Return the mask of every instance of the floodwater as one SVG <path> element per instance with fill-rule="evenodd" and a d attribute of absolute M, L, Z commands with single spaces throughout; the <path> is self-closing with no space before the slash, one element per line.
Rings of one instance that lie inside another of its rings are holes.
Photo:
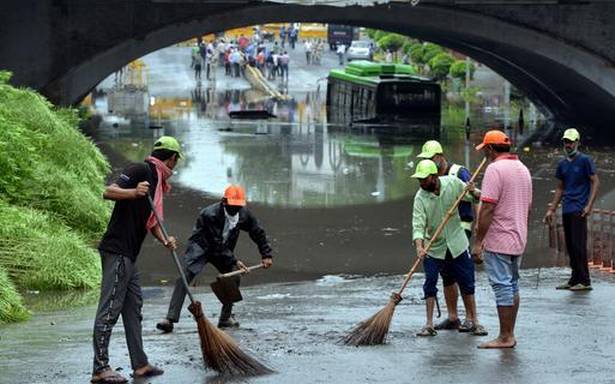
<path fill-rule="evenodd" d="M 292 52 L 289 83 L 272 82 L 291 96 L 290 100 L 276 101 L 250 88 L 245 80 L 226 77 L 219 68 L 216 81 L 195 82 L 184 57 L 186 48 L 170 48 L 143 58 L 149 69 L 149 83 L 144 91 L 106 88 L 106 93 L 95 98 L 93 103 L 101 122 L 88 131 L 110 158 L 116 170 L 128 161 L 140 161 L 148 154 L 155 139 L 164 134 L 176 136 L 184 146 L 186 159 L 180 163 L 172 182 L 175 188 L 165 205 L 170 229 L 184 245 L 200 208 L 220 198 L 222 191 L 231 182 L 246 187 L 250 207 L 265 227 L 274 247 L 275 268 L 261 275 L 262 281 L 285 281 L 331 273 L 371 274 L 380 272 L 396 273 L 407 268 L 413 253 L 411 243 L 411 203 L 419 184 L 410 178 L 423 142 L 434 137 L 442 142 L 449 158 L 472 169 L 480 162 L 480 154 L 473 148 L 487 128 L 507 126 L 523 160 L 533 173 L 534 198 L 529 245 L 523 267 L 552 266 L 558 263 L 546 248 L 545 232 L 541 220 L 555 186 L 554 169 L 562 150 L 547 144 L 555 125 L 535 121 L 531 113 L 525 112 L 525 129 L 521 130 L 515 118 L 519 112 L 507 111 L 502 105 L 503 95 L 492 94 L 483 105 L 470 106 L 472 128 L 468 139 L 465 132 L 463 108 L 444 106 L 441 118 L 422 118 L 396 126 L 359 124 L 345 125 L 328 123 L 325 102 L 326 83 L 322 81 L 330 68 L 337 65 L 333 54 L 325 55 L 322 66 L 306 66 L 302 60 L 302 52 Z M 175 272 L 166 252 L 151 240 L 146 242 L 141 258 L 144 282 L 154 284 L 173 279 Z M 591 147 L 602 182 L 598 207 L 613 209 L 615 204 L 609 192 L 615 187 L 609 148 Z M 233 120 L 228 117 L 229 111 L 264 108 L 277 117 L 265 120 Z M 255 249 L 246 235 L 239 243 L 237 256 L 251 263 L 259 261 Z M 476 74 L 486 84 L 494 83 L 485 69 Z"/>
<path fill-rule="evenodd" d="M 452 160 L 474 168 L 481 158 L 473 149 L 485 128 L 503 125 L 508 113 L 497 103 L 472 107 L 472 132 L 466 139 L 462 110 L 444 111 L 441 120 L 422 120 L 400 127 L 334 125 L 327 121 L 322 78 L 337 59 L 332 55 L 325 56 L 322 67 L 307 68 L 298 64 L 286 87 L 277 82 L 294 99 L 277 103 L 250 89 L 244 80 L 227 78 L 219 71 L 215 88 L 210 82 L 195 83 L 185 59 L 186 48 L 169 48 L 144 58 L 149 69 L 147 89 L 99 92 L 92 101 L 99 115 L 88 131 L 108 156 L 116 172 L 130 161 L 142 161 L 159 135 L 172 134 L 184 144 L 186 157 L 172 179 L 174 188 L 165 203 L 166 219 L 171 233 L 179 237 L 181 253 L 200 209 L 218 199 L 227 183 L 239 183 L 247 189 L 249 205 L 267 231 L 274 249 L 274 268 L 244 277 L 243 300 L 235 309 L 242 328 L 229 331 L 239 345 L 276 370 L 276 374 L 244 381 L 259 383 L 297 382 L 374 383 L 507 381 L 513 383 L 613 382 L 615 349 L 609 325 L 615 313 L 607 303 L 612 299 L 614 275 L 594 273 L 594 291 L 580 294 L 555 291 L 553 287 L 567 278 L 567 269 L 550 267 L 566 266 L 565 256 L 549 250 L 541 219 L 554 187 L 553 170 L 562 150 L 547 143 L 551 126 L 529 122 L 522 133 L 514 123 L 511 133 L 533 175 L 534 198 L 529 244 L 522 266 L 522 307 L 518 322 L 518 347 L 513 351 L 478 351 L 475 346 L 484 339 L 447 331 L 427 340 L 413 336 L 425 321 L 420 272 L 410 283 L 392 321 L 389 345 L 363 348 L 346 347 L 335 343 L 352 326 L 379 310 L 388 301 L 388 293 L 398 287 L 414 256 L 411 240 L 411 203 L 418 186 L 410 177 L 423 141 L 438 137 Z M 71 383 L 88 381 L 91 367 L 91 332 L 97 294 L 91 292 L 54 295 L 30 293 L 25 296 L 34 314 L 32 321 L 0 327 L 0 383 Z M 203 368 L 194 321 L 185 312 L 173 335 L 159 335 L 153 326 L 165 313 L 176 272 L 167 252 L 148 237 L 139 260 L 144 288 L 144 342 L 151 361 L 167 370 L 164 376 L 146 382 L 161 383 L 228 382 Z M 598 207 L 615 210 L 613 160 L 608 147 L 590 147 L 602 182 Z M 479 316 L 493 336 L 498 326 L 492 295 L 483 269 L 478 267 L 476 296 Z M 196 293 L 211 321 L 215 321 L 219 305 L 207 286 L 216 272 L 209 268 L 197 281 Z M 121 325 L 117 324 L 111 344 L 111 363 L 127 375 L 131 373 Z M 227 112 L 242 109 L 266 109 L 278 117 L 267 120 L 230 120 Z M 255 247 L 244 234 L 236 250 L 239 258 L 250 264 L 260 261 Z M 290 58 L 300 63 L 301 51 Z"/>

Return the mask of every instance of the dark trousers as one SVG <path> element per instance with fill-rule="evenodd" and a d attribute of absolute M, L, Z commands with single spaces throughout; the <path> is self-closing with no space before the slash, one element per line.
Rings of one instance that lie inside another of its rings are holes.
<path fill-rule="evenodd" d="M 121 255 L 100 251 L 102 268 L 102 278 L 100 298 L 95 320 L 93 335 L 93 343 L 94 353 L 93 372 L 98 373 L 109 368 L 108 348 L 113 327 L 121 314 L 125 331 L 125 335 L 133 370 L 140 368 L 148 364 L 148 359 L 143 350 L 142 333 L 142 308 L 143 302 L 141 288 L 139 284 L 139 274 L 135 264 L 128 258 Z"/>
<path fill-rule="evenodd" d="M 187 292 L 182 280 L 180 276 L 176 281 L 167 315 L 168 320 L 175 323 L 179 321 L 181 310 L 183 306 Z M 234 267 L 230 267 L 222 263 L 213 263 L 212 263 L 220 273 L 225 273 L 233 271 Z M 184 272 L 189 285 L 198 274 L 186 267 L 184 267 Z M 199 265 L 196 269 L 200 271 L 207 262 L 203 256 L 202 261 L 202 265 Z M 236 280 L 238 286 L 240 281 L 239 277 Z"/>
<path fill-rule="evenodd" d="M 578 284 L 589 285 L 591 284 L 587 258 L 587 222 L 586 218 L 581 216 L 581 212 L 563 214 L 563 222 L 566 245 L 570 260 L 570 265 L 572 272 L 569 284 L 574 285 Z"/>

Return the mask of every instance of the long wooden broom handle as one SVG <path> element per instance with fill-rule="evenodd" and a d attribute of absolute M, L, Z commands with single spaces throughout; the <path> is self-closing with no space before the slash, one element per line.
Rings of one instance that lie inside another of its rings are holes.
<path fill-rule="evenodd" d="M 248 267 L 248 271 L 240 270 L 242 269 L 218 275 L 218 278 L 226 278 L 238 275 L 244 274 L 250 271 L 258 269 L 263 267 L 263 266 L 262 262 L 261 264 L 255 265 Z"/>
<path fill-rule="evenodd" d="M 433 244 L 437 238 L 441 233 L 448 222 L 455 212 L 458 206 L 465 196 L 467 192 L 464 188 L 464 190 L 457 198 L 453 205 L 451 206 L 442 222 L 439 225 L 435 231 L 434 234 L 429 241 L 425 249 L 425 252 L 428 252 Z M 404 280 L 398 292 L 399 295 L 401 295 L 405 289 L 412 276 L 415 272 L 419 265 L 422 260 L 417 257 L 417 259 L 412 266 L 407 276 Z M 486 163 L 486 157 L 482 161 L 475 171 L 468 183 L 473 183 L 476 178 Z"/>
<path fill-rule="evenodd" d="M 178 257 L 175 250 L 171 250 L 172 255 L 177 268 L 183 282 L 185 288 L 189 297 L 189 299 L 193 305 L 195 301 L 190 289 L 189 285 Z M 150 206 L 161 229 L 165 241 L 168 241 L 169 237 L 165 226 L 155 209 L 155 207 L 151 197 L 148 192 L 147 196 Z"/>

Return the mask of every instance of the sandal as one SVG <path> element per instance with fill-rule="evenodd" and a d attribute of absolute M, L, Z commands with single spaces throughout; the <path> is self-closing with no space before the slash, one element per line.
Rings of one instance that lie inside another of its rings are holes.
<path fill-rule="evenodd" d="M 481 325 L 479 324 L 475 326 L 471 333 L 475 336 L 484 336 L 488 335 L 488 331 Z"/>
<path fill-rule="evenodd" d="M 474 323 L 470 320 L 467 319 L 463 321 L 463 323 L 459 326 L 458 330 L 459 332 L 464 333 L 473 332 L 475 328 L 475 327 Z"/>
<path fill-rule="evenodd" d="M 141 374 L 137 374 L 133 372 L 134 373 L 130 375 L 134 378 L 146 378 L 161 375 L 164 373 L 164 370 L 152 365 L 150 365 L 148 370 L 145 373 Z"/>
<path fill-rule="evenodd" d="M 420 332 L 417 333 L 416 336 L 421 337 L 430 337 L 435 336 L 437 335 L 437 331 L 432 327 L 431 327 L 425 326 L 427 327 L 423 327 Z"/>
<path fill-rule="evenodd" d="M 461 323 L 459 319 L 458 319 L 451 321 L 451 320 L 447 318 L 438 324 L 433 328 L 436 330 L 452 330 L 459 329 L 461 325 Z"/>
<path fill-rule="evenodd" d="M 128 379 L 127 379 L 119 373 L 110 369 L 98 373 L 91 378 L 91 383 L 100 384 L 121 384 L 128 383 Z M 111 372 L 107 375 L 106 372 Z M 106 374 L 102 377 L 101 374 Z"/>

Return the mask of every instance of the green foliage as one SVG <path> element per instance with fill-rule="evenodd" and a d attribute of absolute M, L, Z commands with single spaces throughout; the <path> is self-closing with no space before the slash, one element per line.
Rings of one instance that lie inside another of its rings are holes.
<path fill-rule="evenodd" d="M 366 32 L 367 36 L 374 41 L 376 33 L 380 30 L 368 28 L 367 27 Z"/>
<path fill-rule="evenodd" d="M 412 62 L 422 65 L 426 65 L 426 61 L 424 59 L 424 53 L 425 53 L 423 44 L 419 43 L 411 45 L 410 50 L 410 55 Z"/>
<path fill-rule="evenodd" d="M 9 82 L 12 76 L 12 73 L 8 71 L 0 71 L 0 84 L 5 84 Z"/>
<path fill-rule="evenodd" d="M 380 30 L 378 30 L 374 33 L 373 38 L 373 40 L 377 42 L 384 37 L 389 34 L 388 32 Z"/>
<path fill-rule="evenodd" d="M 402 46 L 402 48 L 401 48 L 403 53 L 406 54 L 410 55 L 411 49 L 414 45 L 415 44 L 414 42 L 410 40 L 406 40 Z"/>
<path fill-rule="evenodd" d="M 3 169 L 3 176 L 0 180 L 0 197 L 11 204 L 27 207 L 32 207 L 46 211 L 60 219 L 66 224 L 92 238 L 100 235 L 104 229 L 109 216 L 109 205 L 100 198 L 104 187 L 104 179 L 109 170 L 108 162 L 93 143 L 76 129 L 78 118 L 75 110 L 63 109 L 56 110 L 44 98 L 32 91 L 17 89 L 5 84 L 0 84 L 0 169 Z"/>
<path fill-rule="evenodd" d="M 85 242 L 83 238 L 63 224 L 38 211 L 21 207 L 13 207 L 0 200 L 0 264 L 8 273 L 12 279 L 18 286 L 29 289 L 51 290 L 79 288 L 93 288 L 97 286 L 100 280 L 100 261 L 97 252 Z"/>
<path fill-rule="evenodd" d="M 22 299 L 11 281 L 7 272 L 0 266 L 0 325 L 6 323 L 27 320 L 29 317 L 29 313 L 25 308 L 23 304 Z"/>
<path fill-rule="evenodd" d="M 440 54 L 444 52 L 444 50 L 441 46 L 431 43 L 426 43 L 423 47 L 423 59 L 425 63 L 429 63 L 433 58 Z"/>
<path fill-rule="evenodd" d="M 449 73 L 451 77 L 456 78 L 460 80 L 465 81 L 466 71 L 466 60 L 456 60 L 450 67 Z M 469 68 L 470 74 L 470 78 L 472 78 L 476 69 L 476 68 L 473 62 L 470 62 Z"/>
<path fill-rule="evenodd" d="M 403 45 L 406 41 L 406 38 L 402 35 L 391 33 L 379 39 L 377 43 L 380 48 L 384 50 L 388 50 L 392 52 L 398 51 Z"/>
<path fill-rule="evenodd" d="M 445 52 L 441 52 L 432 58 L 429 62 L 429 66 L 431 71 L 431 75 L 440 80 L 445 79 L 449 72 L 450 68 L 454 61 L 454 58 L 449 54 Z"/>
<path fill-rule="evenodd" d="M 470 103 L 476 103 L 478 100 L 478 93 L 481 89 L 480 87 L 476 86 L 466 87 L 462 92 L 462 96 L 464 100 Z"/>

